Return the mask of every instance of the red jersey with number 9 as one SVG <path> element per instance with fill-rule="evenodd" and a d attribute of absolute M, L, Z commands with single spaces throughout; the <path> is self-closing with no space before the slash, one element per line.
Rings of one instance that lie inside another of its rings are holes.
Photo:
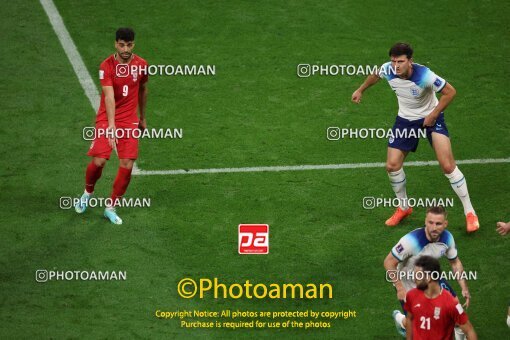
<path fill-rule="evenodd" d="M 115 59 L 115 55 L 110 56 L 101 63 L 99 73 L 99 77 L 101 86 L 113 86 L 115 102 L 115 123 L 126 124 L 137 124 L 139 120 L 137 113 L 138 103 L 138 96 L 140 84 L 145 84 L 148 80 L 148 76 L 147 71 L 148 65 L 146 61 L 137 55 L 133 54 L 131 61 L 126 64 L 121 64 Z M 106 111 L 105 96 L 102 90 L 100 105 L 96 118 L 96 123 L 108 121 Z"/>
<path fill-rule="evenodd" d="M 460 304 L 446 289 L 442 289 L 440 294 L 435 298 L 431 299 L 426 296 L 424 292 L 416 288 L 414 288 L 407 293 L 404 309 L 412 314 L 412 331 L 413 339 L 418 340 L 451 340 L 453 333 L 455 324 L 462 325 L 468 321 L 468 317 Z"/>

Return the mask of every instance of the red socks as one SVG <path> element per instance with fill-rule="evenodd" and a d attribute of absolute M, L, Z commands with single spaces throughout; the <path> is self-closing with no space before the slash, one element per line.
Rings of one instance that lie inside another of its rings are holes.
<path fill-rule="evenodd" d="M 86 182 L 85 189 L 88 193 L 92 193 L 94 191 L 94 187 L 97 181 L 101 176 L 103 168 L 104 167 L 99 167 L 95 165 L 93 161 L 91 161 L 91 163 L 87 166 L 85 180 Z"/>
<path fill-rule="evenodd" d="M 118 172 L 113 185 L 113 189 L 111 197 L 113 205 L 115 205 L 118 199 L 122 197 L 126 191 L 130 181 L 132 169 L 122 168 L 124 167 L 119 167 Z"/>
<path fill-rule="evenodd" d="M 128 186 L 130 182 L 132 169 L 122 168 L 124 167 L 119 167 L 117 175 L 113 184 L 113 190 L 111 196 L 112 202 L 114 206 L 117 200 L 123 196 L 126 191 Z M 92 160 L 87 167 L 86 172 L 86 184 L 85 189 L 88 193 L 92 193 L 94 191 L 94 187 L 97 181 L 101 176 L 103 169 L 103 167 L 96 166 Z"/>

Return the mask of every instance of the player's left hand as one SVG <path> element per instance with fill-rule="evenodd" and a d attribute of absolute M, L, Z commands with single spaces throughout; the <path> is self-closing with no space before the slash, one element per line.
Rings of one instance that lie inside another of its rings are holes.
<path fill-rule="evenodd" d="M 109 125 L 106 132 L 108 140 L 108 143 L 111 148 L 115 150 L 118 143 L 118 140 L 116 136 L 116 129 L 115 125 Z"/>
<path fill-rule="evenodd" d="M 147 127 L 147 125 L 146 118 L 143 118 L 139 120 L 138 128 L 142 131 L 146 129 Z"/>
<path fill-rule="evenodd" d="M 469 306 L 471 297 L 469 292 L 466 288 L 465 290 L 462 290 L 462 295 L 465 299 L 465 303 L 464 303 L 463 307 L 467 309 Z"/>
<path fill-rule="evenodd" d="M 496 229 L 499 234 L 503 236 L 509 233 L 510 231 L 510 222 L 506 223 L 502 222 L 497 222 L 497 229 Z"/>
<path fill-rule="evenodd" d="M 433 116 L 430 114 L 425 117 L 423 124 L 424 127 L 433 127 L 435 125 L 437 117 Z"/>

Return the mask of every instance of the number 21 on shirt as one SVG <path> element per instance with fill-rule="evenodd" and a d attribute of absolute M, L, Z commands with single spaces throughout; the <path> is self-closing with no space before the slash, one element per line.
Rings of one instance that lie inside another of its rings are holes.
<path fill-rule="evenodd" d="M 423 329 L 430 330 L 430 318 L 426 318 L 423 316 L 422 315 L 420 319 L 421 323 L 420 328 Z"/>

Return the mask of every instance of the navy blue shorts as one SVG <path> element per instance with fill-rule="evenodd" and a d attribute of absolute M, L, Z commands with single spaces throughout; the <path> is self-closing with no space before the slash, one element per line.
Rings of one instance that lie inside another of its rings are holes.
<path fill-rule="evenodd" d="M 424 118 L 418 120 L 410 121 L 397 115 L 395 123 L 392 129 L 393 135 L 389 140 L 388 145 L 390 147 L 404 151 L 410 151 L 415 152 L 418 146 L 419 138 L 424 132 L 418 132 L 421 131 L 425 131 L 430 144 L 432 145 L 432 132 L 439 133 L 449 137 L 448 130 L 444 120 L 444 113 L 442 112 L 438 117 L 434 126 L 425 128 L 423 126 Z M 413 130 L 413 132 L 409 131 Z"/>
<path fill-rule="evenodd" d="M 457 297 L 457 296 L 454 290 L 453 289 L 445 279 L 440 279 L 439 283 L 441 288 L 442 288 L 450 292 L 450 293 L 454 298 Z M 405 315 L 407 314 L 406 310 L 404 308 L 404 302 L 403 300 L 399 300 L 400 303 L 402 307 L 403 313 Z"/>

